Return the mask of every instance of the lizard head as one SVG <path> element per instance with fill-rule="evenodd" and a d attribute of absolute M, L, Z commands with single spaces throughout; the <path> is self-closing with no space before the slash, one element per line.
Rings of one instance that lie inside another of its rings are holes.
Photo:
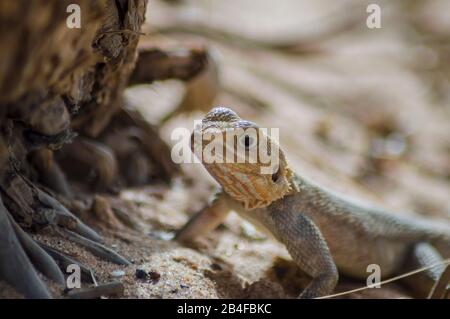
<path fill-rule="evenodd" d="M 254 123 L 241 119 L 233 110 L 223 107 L 216 107 L 206 114 L 201 123 L 194 130 L 191 137 L 191 149 L 208 171 L 222 187 L 226 193 L 236 200 L 243 203 L 246 209 L 250 209 L 266 206 L 290 192 L 292 185 L 291 181 L 293 174 L 289 168 L 285 157 L 277 142 L 267 135 L 267 129 L 261 129 Z"/>

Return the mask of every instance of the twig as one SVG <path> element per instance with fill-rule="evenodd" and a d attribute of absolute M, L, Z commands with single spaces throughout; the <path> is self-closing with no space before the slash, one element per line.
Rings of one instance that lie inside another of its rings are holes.
<path fill-rule="evenodd" d="M 120 282 L 116 281 L 92 287 L 87 288 L 75 289 L 68 292 L 67 295 L 69 298 L 76 299 L 90 299 L 99 298 L 102 296 L 116 296 L 123 295 L 124 289 L 124 285 Z"/>
<path fill-rule="evenodd" d="M 327 299 L 350 294 L 355 292 L 362 291 L 368 289 L 377 287 L 381 285 L 396 281 L 403 278 L 408 277 L 440 265 L 446 265 L 450 264 L 450 258 L 449 258 L 437 263 L 436 263 L 402 274 L 380 282 L 378 283 L 371 284 L 364 287 L 358 288 L 351 290 L 338 293 L 320 297 L 316 298 L 317 299 Z"/>
<path fill-rule="evenodd" d="M 434 285 L 428 297 L 428 299 L 445 299 L 449 291 L 447 288 L 450 282 L 450 267 L 448 264 L 446 268 L 444 271 L 443 271 L 439 279 Z"/>

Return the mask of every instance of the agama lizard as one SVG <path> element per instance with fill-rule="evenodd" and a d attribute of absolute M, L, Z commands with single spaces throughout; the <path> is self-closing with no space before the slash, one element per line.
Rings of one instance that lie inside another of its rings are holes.
<path fill-rule="evenodd" d="M 236 139 L 243 144 L 246 150 L 270 143 L 272 151 L 278 150 L 279 162 L 276 170 L 271 174 L 261 174 L 261 162 L 229 163 L 202 162 L 208 171 L 217 181 L 222 189 L 211 203 L 198 213 L 177 233 L 176 238 L 181 241 L 189 241 L 217 227 L 232 209 L 259 228 L 266 231 L 285 245 L 295 263 L 312 278 L 311 282 L 300 294 L 299 298 L 315 298 L 333 293 L 338 281 L 339 273 L 355 278 L 366 279 L 369 274 L 367 268 L 369 264 L 377 264 L 380 268 L 382 278 L 443 260 L 440 253 L 446 254 L 450 253 L 450 223 L 433 221 L 424 218 L 389 213 L 380 208 L 342 196 L 325 189 L 306 178 L 296 174 L 289 167 L 284 153 L 277 143 L 266 134 L 258 133 L 258 142 L 251 141 L 245 130 Z M 239 129 L 258 128 L 256 124 L 242 119 L 233 111 L 224 107 L 218 107 L 211 110 L 203 119 L 200 127 L 194 129 L 191 141 L 191 149 L 199 157 L 195 147 L 195 136 L 200 136 L 201 152 L 206 146 L 204 136 L 208 133 L 224 133 Z M 429 269 L 414 278 L 413 286 L 424 297 L 443 270 L 442 266 Z M 224 148 L 231 147 L 225 142 Z"/>

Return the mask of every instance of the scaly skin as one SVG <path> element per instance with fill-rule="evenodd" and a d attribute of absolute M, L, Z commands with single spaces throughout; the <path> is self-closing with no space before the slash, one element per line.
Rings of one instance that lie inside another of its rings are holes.
<path fill-rule="evenodd" d="M 243 143 L 246 150 L 270 143 L 271 151 L 279 151 L 279 165 L 273 174 L 261 174 L 261 162 L 229 163 L 203 163 L 207 170 L 219 183 L 223 189 L 209 205 L 202 210 L 179 231 L 176 238 L 181 241 L 189 241 L 213 229 L 222 222 L 230 210 L 235 211 L 261 229 L 266 231 L 286 246 L 291 256 L 301 269 L 312 277 L 312 281 L 300 295 L 299 298 L 315 298 L 333 293 L 340 273 L 357 278 L 364 279 L 368 277 L 367 266 L 374 263 L 380 266 L 382 278 L 400 273 L 442 260 L 441 254 L 432 246 L 436 245 L 446 255 L 450 253 L 450 225 L 449 221 L 440 222 L 391 214 L 381 209 L 335 194 L 292 172 L 288 165 L 282 150 L 266 134 L 257 134 L 258 143 Z M 209 133 L 217 132 L 224 134 L 233 130 L 237 132 L 238 143 L 244 141 L 247 133 L 237 128 L 259 128 L 256 124 L 243 120 L 234 112 L 228 108 L 218 107 L 210 111 L 203 120 L 201 127 L 194 129 L 193 136 L 200 137 L 201 144 L 193 142 L 191 146 L 195 154 L 199 157 L 199 151 L 205 150 L 205 136 Z M 425 296 L 444 269 L 444 266 L 430 269 L 409 283 L 421 296 Z M 236 146 L 225 145 L 228 151 L 236 151 Z"/>

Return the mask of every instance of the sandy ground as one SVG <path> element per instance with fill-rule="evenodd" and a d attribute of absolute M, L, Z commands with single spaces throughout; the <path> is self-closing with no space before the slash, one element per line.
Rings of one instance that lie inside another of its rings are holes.
<path fill-rule="evenodd" d="M 364 27 L 365 15 L 365 1 L 344 1 L 337 8 L 334 1 L 282 1 L 275 7 L 272 1 L 244 1 L 188 1 L 181 7 L 174 7 L 151 0 L 147 17 L 149 30 L 161 30 L 152 39 L 165 45 L 182 47 L 194 43 L 204 43 L 214 52 L 220 71 L 221 91 L 214 104 L 230 106 L 243 117 L 258 123 L 263 127 L 280 127 L 280 139 L 292 167 L 298 172 L 329 188 L 376 203 L 399 213 L 415 212 L 427 217 L 450 219 L 450 137 L 449 54 L 443 43 L 434 43 L 431 36 L 425 41 L 417 30 L 411 35 L 411 21 L 422 21 L 427 28 L 425 33 L 436 37 L 448 34 L 448 1 L 417 1 L 417 6 L 406 9 L 380 1 L 383 7 L 383 28 L 373 31 Z M 108 244 L 133 262 L 132 266 L 122 267 L 102 261 L 74 244 L 46 232 L 33 235 L 38 239 L 72 256 L 93 269 L 100 282 L 121 280 L 125 286 L 124 298 L 294 298 L 309 281 L 294 265 L 284 247 L 258 233 L 252 226 L 231 213 L 224 224 L 191 247 L 185 247 L 167 239 L 197 211 L 214 191 L 215 183 L 199 164 L 183 164 L 184 178 L 176 180 L 171 186 L 152 185 L 139 189 L 124 190 L 117 199 L 103 193 L 114 205 L 123 207 L 139 221 L 140 230 L 123 229 L 114 231 L 91 216 L 83 216 L 87 223 L 102 234 Z M 181 82 L 168 81 L 129 89 L 126 97 L 154 124 L 170 109 L 175 108 L 185 89 Z M 298 38 L 300 43 L 306 42 L 303 54 L 291 54 L 259 45 L 245 46 L 234 41 L 203 34 L 163 33 L 166 26 L 193 25 L 200 20 L 205 26 L 263 41 L 277 40 L 288 34 Z M 325 17 L 335 9 L 343 14 L 330 17 L 363 17 L 362 24 L 329 37 L 311 36 L 315 31 L 334 27 L 335 19 Z M 408 298 L 412 295 L 398 283 L 351 294 L 347 298 Z M 170 135 L 175 127 L 193 128 L 193 119 L 201 119 L 203 111 L 182 113 L 161 127 L 161 135 L 171 145 Z M 361 287 L 365 283 L 342 278 L 337 291 Z M 15 291 L 0 281 L 0 297 L 19 297 Z M 144 280 L 136 277 L 136 269 L 142 269 L 152 275 Z M 61 296 L 62 289 L 49 283 L 55 296 Z M 118 279 L 111 274 L 117 269 L 126 273 Z"/>
<path fill-rule="evenodd" d="M 93 269 L 98 282 L 103 283 L 119 280 L 125 285 L 124 298 L 294 298 L 309 280 L 294 264 L 283 246 L 257 232 L 251 225 L 243 221 L 236 215 L 230 215 L 224 225 L 190 247 L 184 247 L 175 242 L 167 240 L 173 230 L 183 225 L 187 217 L 184 211 L 189 209 L 178 210 L 174 206 L 173 193 L 182 202 L 191 202 L 192 198 L 181 199 L 179 193 L 189 194 L 192 190 L 179 187 L 164 190 L 164 199 L 153 197 L 151 188 L 127 191 L 122 195 L 128 203 L 132 202 L 139 211 L 139 218 L 145 225 L 145 231 L 139 232 L 129 230 L 118 233 L 110 230 L 100 230 L 104 227 L 95 222 L 89 224 L 104 236 L 106 244 L 119 252 L 133 263 L 131 267 L 119 266 L 101 260 L 77 245 L 53 234 L 49 231 L 34 235 L 34 238 L 59 250 Z M 350 295 L 354 298 L 365 297 L 407 297 L 408 295 L 401 287 L 392 285 L 387 288 L 373 290 Z M 21 298 L 21 296 L 4 283 L 0 283 L 0 298 Z M 43 277 L 55 297 L 65 298 L 63 290 Z M 340 291 L 359 287 L 363 284 L 346 279 L 339 287 Z M 135 275 L 138 269 L 148 273 L 149 277 L 141 280 Z M 123 270 L 124 275 L 119 277 L 112 275 L 119 270 Z M 82 287 L 92 286 L 83 282 Z"/>

